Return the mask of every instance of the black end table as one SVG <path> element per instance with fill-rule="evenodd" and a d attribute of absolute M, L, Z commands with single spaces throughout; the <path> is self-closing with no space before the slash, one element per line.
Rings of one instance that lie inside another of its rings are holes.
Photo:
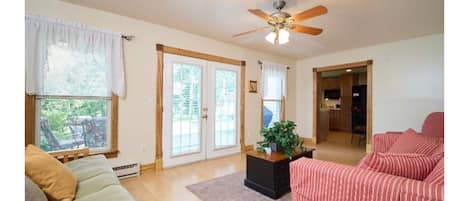
<path fill-rule="evenodd" d="M 255 151 L 250 151 L 246 153 L 247 165 L 246 171 L 247 173 L 246 178 L 244 181 L 245 186 L 255 190 L 273 199 L 277 199 L 287 192 L 290 192 L 290 179 L 289 164 L 290 162 L 302 157 L 312 158 L 313 152 L 316 149 L 308 149 L 303 152 L 298 152 L 294 154 L 291 160 L 286 156 L 279 152 L 273 152 L 269 155 L 265 153 Z"/>

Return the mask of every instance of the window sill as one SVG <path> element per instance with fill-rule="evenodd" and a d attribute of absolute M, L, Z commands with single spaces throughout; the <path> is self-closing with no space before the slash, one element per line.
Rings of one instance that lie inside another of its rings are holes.
<path fill-rule="evenodd" d="M 84 149 L 79 149 L 62 151 L 58 151 L 46 152 L 61 162 L 64 163 L 81 158 L 89 156 L 98 155 L 103 155 L 107 158 L 115 158 L 117 157 L 119 152 L 118 150 L 114 151 L 104 151 L 92 153 L 89 153 L 89 152 L 88 148 L 82 148 Z"/>
<path fill-rule="evenodd" d="M 118 156 L 119 152 L 120 151 L 116 150 L 114 151 L 108 151 L 100 152 L 90 153 L 90 155 L 98 155 L 102 154 L 103 155 L 107 158 L 116 158 Z"/>

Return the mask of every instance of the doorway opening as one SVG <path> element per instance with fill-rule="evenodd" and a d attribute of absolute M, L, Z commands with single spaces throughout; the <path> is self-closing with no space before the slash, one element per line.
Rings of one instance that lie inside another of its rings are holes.
<path fill-rule="evenodd" d="M 364 152 L 371 149 L 372 125 L 372 59 L 366 61 L 315 68 L 313 70 L 313 143 L 317 144 L 318 148 L 321 146 L 334 147 L 347 149 L 347 151 L 357 151 L 356 157 L 359 159 Z"/>

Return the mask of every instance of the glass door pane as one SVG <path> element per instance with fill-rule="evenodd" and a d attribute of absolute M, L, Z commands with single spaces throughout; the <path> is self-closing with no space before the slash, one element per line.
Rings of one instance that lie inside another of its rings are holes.
<path fill-rule="evenodd" d="M 173 72 L 172 117 L 172 138 L 171 155 L 174 156 L 197 152 L 201 152 L 201 120 L 200 118 L 201 114 L 202 72 L 201 68 L 198 66 L 180 63 L 173 63 Z"/>
<path fill-rule="evenodd" d="M 236 145 L 237 137 L 237 100 L 238 88 L 237 83 L 237 72 L 228 70 L 217 69 L 215 73 L 215 141 L 215 148 L 221 148 L 228 147 Z"/>

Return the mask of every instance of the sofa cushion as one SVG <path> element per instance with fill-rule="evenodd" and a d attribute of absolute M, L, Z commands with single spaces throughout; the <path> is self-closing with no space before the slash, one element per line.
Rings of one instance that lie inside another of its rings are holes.
<path fill-rule="evenodd" d="M 443 142 L 443 137 L 434 137 L 424 136 L 416 132 L 412 129 L 408 129 L 401 135 L 391 147 L 388 152 L 391 153 L 413 153 L 420 154 L 431 155 L 435 149 L 439 147 Z"/>
<path fill-rule="evenodd" d="M 436 184 L 439 184 L 444 185 L 444 158 L 442 158 L 434 168 L 430 174 L 424 179 L 424 183 L 425 182 Z"/>
<path fill-rule="evenodd" d="M 78 187 L 75 200 L 80 201 L 96 200 L 105 201 L 107 200 L 112 201 L 132 201 L 133 199 L 126 189 L 121 186 L 120 183 L 112 169 L 108 164 L 105 157 L 102 155 L 96 155 L 87 157 L 67 163 L 66 164 L 76 176 L 78 180 Z"/>
<path fill-rule="evenodd" d="M 83 158 L 66 163 L 64 164 L 69 168 L 70 168 L 77 178 L 79 182 L 103 173 L 114 173 L 112 169 L 108 164 L 104 155 L 93 155 L 95 156 L 91 156 Z"/>
<path fill-rule="evenodd" d="M 76 189 L 77 185 L 77 180 L 75 176 L 72 171 L 50 155 L 38 148 L 32 145 L 28 145 L 25 150 L 25 172 L 27 176 L 43 190 L 46 194 L 49 200 L 58 200 L 67 201 L 72 200 L 75 196 Z"/>
<path fill-rule="evenodd" d="M 431 154 L 433 156 L 439 156 L 443 157 L 444 155 L 444 144 L 442 144 L 438 146 Z"/>
<path fill-rule="evenodd" d="M 361 161 L 358 167 L 359 168 L 385 173 L 417 180 L 422 180 L 428 176 L 440 159 L 441 158 L 436 157 L 432 157 L 420 154 L 406 154 L 386 153 L 382 153 L 374 152 L 367 155 L 366 158 Z"/>
<path fill-rule="evenodd" d="M 26 176 L 25 177 L 25 201 L 47 201 L 46 195 L 44 193 L 37 185 Z"/>
<path fill-rule="evenodd" d="M 111 185 L 104 188 L 100 189 L 99 189 L 95 192 L 90 194 L 78 197 L 75 201 L 127 201 L 132 201 L 134 200 L 125 188 L 120 185 Z"/>

